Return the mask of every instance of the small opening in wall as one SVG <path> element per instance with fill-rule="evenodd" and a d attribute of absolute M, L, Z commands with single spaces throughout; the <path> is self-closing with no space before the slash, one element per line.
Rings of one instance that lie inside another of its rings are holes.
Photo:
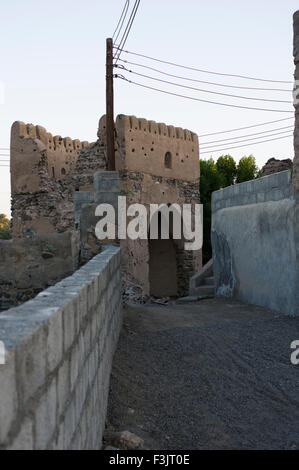
<path fill-rule="evenodd" d="M 55 177 L 55 169 L 56 168 L 52 167 L 52 175 L 54 179 Z"/>
<path fill-rule="evenodd" d="M 132 152 L 135 152 L 135 149 L 133 147 Z"/>
<path fill-rule="evenodd" d="M 171 169 L 172 167 L 172 156 L 170 152 L 166 152 L 164 162 L 165 168 Z"/>
<path fill-rule="evenodd" d="M 66 173 L 66 172 L 65 168 L 62 168 L 61 171 L 61 175 L 65 175 Z"/>

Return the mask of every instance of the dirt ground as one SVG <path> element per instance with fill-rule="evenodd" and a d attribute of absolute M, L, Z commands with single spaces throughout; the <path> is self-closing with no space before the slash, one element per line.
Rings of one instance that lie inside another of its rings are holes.
<path fill-rule="evenodd" d="M 119 431 L 128 430 L 144 439 L 146 448 L 158 450 L 226 449 L 299 449 L 299 365 L 292 365 L 290 360 L 291 350 L 290 345 L 293 340 L 299 340 L 299 318 L 287 317 L 260 307 L 246 305 L 229 300 L 211 299 L 192 304 L 163 306 L 151 305 L 136 305 L 126 307 L 123 328 L 114 360 L 110 389 L 108 416 L 108 431 Z"/>

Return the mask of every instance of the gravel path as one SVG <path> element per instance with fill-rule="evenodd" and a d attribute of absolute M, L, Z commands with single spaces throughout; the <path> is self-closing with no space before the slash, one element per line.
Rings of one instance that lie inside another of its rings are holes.
<path fill-rule="evenodd" d="M 286 317 L 259 307 L 249 306 L 229 300 L 212 299 L 186 305 L 156 306 L 131 306 L 126 308 L 123 328 L 114 360 L 110 391 L 108 415 L 108 429 L 117 431 L 128 430 L 145 439 L 147 448 L 180 450 L 203 449 L 299 449 L 299 367 L 290 363 L 290 343 L 299 338 L 299 318 Z"/>

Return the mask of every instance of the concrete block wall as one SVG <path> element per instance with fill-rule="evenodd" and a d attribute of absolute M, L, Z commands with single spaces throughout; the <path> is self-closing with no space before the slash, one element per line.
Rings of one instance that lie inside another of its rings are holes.
<path fill-rule="evenodd" d="M 120 249 L 110 246 L 100 254 L 71 276 L 41 293 L 34 299 L 18 307 L 0 314 L 0 340 L 4 342 L 6 349 L 6 364 L 0 366 L 0 449 L 100 449 L 105 421 L 112 359 L 117 343 L 122 320 L 121 295 Z"/>
<path fill-rule="evenodd" d="M 292 176 L 290 171 L 285 171 L 233 186 L 214 192 L 212 196 L 212 228 L 211 233 L 213 253 L 216 296 L 234 297 L 247 303 L 261 305 L 289 315 L 299 315 L 299 192 L 295 190 L 291 183 Z"/>

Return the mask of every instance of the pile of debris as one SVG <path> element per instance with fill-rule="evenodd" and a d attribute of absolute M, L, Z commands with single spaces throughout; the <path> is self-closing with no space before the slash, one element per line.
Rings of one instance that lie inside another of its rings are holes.
<path fill-rule="evenodd" d="M 162 305 L 167 305 L 170 300 L 170 297 L 156 298 L 145 294 L 141 286 L 134 280 L 127 275 L 123 273 L 122 282 L 122 292 L 123 304 L 139 304 L 154 303 Z"/>

